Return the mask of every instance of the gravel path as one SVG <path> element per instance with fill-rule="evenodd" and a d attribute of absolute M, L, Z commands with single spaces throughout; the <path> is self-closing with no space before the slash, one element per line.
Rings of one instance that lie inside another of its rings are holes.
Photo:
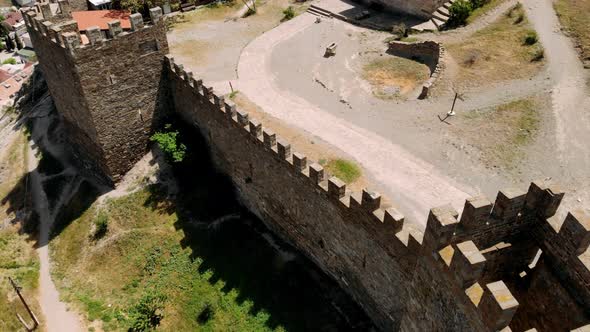
<path fill-rule="evenodd" d="M 50 272 L 49 241 L 49 237 L 54 218 L 49 209 L 48 202 L 42 187 L 42 176 L 38 173 L 37 168 L 38 160 L 34 149 L 31 142 L 29 147 L 28 168 L 31 184 L 31 193 L 33 198 L 35 211 L 38 213 L 40 226 L 39 233 L 39 244 L 37 250 L 39 257 L 40 264 L 39 285 L 39 302 L 45 318 L 45 325 L 48 332 L 70 332 L 83 331 L 82 326 L 78 317 L 74 312 L 68 310 L 65 304 L 60 300 L 58 291 L 51 278 Z"/>

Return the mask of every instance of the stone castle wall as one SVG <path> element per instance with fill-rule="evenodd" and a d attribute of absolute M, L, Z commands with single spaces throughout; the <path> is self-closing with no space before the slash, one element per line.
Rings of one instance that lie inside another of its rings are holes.
<path fill-rule="evenodd" d="M 149 142 L 149 137 L 164 112 L 164 108 L 160 104 L 162 89 L 166 85 L 161 82 L 162 61 L 168 49 L 164 23 L 159 10 L 152 11 L 149 23 L 145 23 L 140 14 L 132 14 L 132 31 L 122 31 L 119 20 L 109 23 L 108 39 L 104 39 L 103 34 L 98 28 L 89 28 L 84 36 L 88 43 L 83 44 L 76 22 L 71 20 L 69 2 L 61 0 L 60 13 L 52 16 L 48 3 L 42 4 L 37 12 L 28 12 L 24 17 L 51 93 L 68 129 L 69 136 L 81 154 L 81 160 L 95 160 L 95 168 L 107 177 L 109 182 L 115 181 L 128 171 L 145 153 Z"/>
<path fill-rule="evenodd" d="M 92 160 L 99 170 L 113 181 L 127 171 L 144 154 L 150 133 L 165 112 L 172 109 L 197 128 L 208 142 L 215 165 L 232 178 L 243 202 L 278 234 L 297 247 L 349 292 L 382 330 L 423 331 L 443 330 L 494 331 L 510 326 L 516 331 L 532 328 L 549 331 L 568 330 L 590 323 L 590 217 L 583 213 L 570 213 L 563 223 L 553 217 L 564 193 L 534 182 L 527 191 L 502 190 L 493 203 L 482 197 L 468 199 L 461 216 L 450 206 L 431 209 L 424 234 L 411 231 L 400 212 L 382 205 L 380 194 L 368 190 L 351 194 L 343 182 L 327 175 L 321 166 L 308 160 L 269 129 L 195 79 L 170 57 L 163 57 L 168 48 L 160 9 L 152 9 L 149 25 L 137 14 L 131 15 L 132 31 L 122 31 L 119 22 L 111 22 L 107 41 L 99 29 L 88 29 L 85 35 L 89 42 L 83 45 L 76 23 L 71 20 L 69 3 L 60 0 L 60 13 L 52 15 L 45 4 L 24 16 L 38 53 L 40 64 L 57 107 L 83 160 Z"/>
<path fill-rule="evenodd" d="M 449 206 L 431 209 L 424 235 L 410 233 L 399 211 L 381 206 L 379 194 L 367 190 L 357 194 L 348 192 L 344 183 L 336 178 L 328 179 L 321 166 L 310 161 L 254 119 L 214 92 L 169 58 L 168 79 L 175 109 L 184 119 L 198 128 L 208 142 L 216 165 L 232 178 L 244 203 L 272 228 L 313 260 L 355 298 L 382 329 L 410 331 L 451 330 L 499 330 L 512 324 L 516 331 L 524 327 L 550 331 L 572 329 L 590 322 L 587 303 L 590 292 L 588 285 L 590 274 L 583 255 L 588 249 L 590 238 L 590 217 L 584 214 L 570 214 L 558 232 L 547 219 L 553 216 L 563 196 L 557 189 L 533 183 L 528 191 L 506 190 L 500 192 L 494 204 L 481 196 L 468 200 L 461 217 Z M 538 303 L 567 303 L 571 311 L 541 309 L 544 318 L 538 318 Z M 555 284 L 553 292 L 543 292 L 538 288 L 547 283 Z M 539 249 L 543 252 L 536 267 L 532 263 Z M 578 314 L 574 319 L 567 316 L 572 312 Z"/>

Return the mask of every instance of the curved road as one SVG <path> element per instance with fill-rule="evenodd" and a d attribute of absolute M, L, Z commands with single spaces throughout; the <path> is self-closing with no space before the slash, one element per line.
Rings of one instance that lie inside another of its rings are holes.
<path fill-rule="evenodd" d="M 450 202 L 458 210 L 462 208 L 465 198 L 479 191 L 459 184 L 447 175 L 440 172 L 437 167 L 418 158 L 412 153 L 384 137 L 349 122 L 318 107 L 288 90 L 282 89 L 270 64 L 272 51 L 280 43 L 286 41 L 313 24 L 316 17 L 306 13 L 265 33 L 246 46 L 241 55 L 238 67 L 239 79 L 236 83 L 239 89 L 268 113 L 316 136 L 348 153 L 368 171 L 370 178 L 382 185 L 381 189 L 408 216 L 419 223 L 425 223 L 426 215 L 431 207 Z M 539 35 L 548 59 L 548 70 L 551 80 L 546 82 L 541 75 L 531 83 L 538 85 L 527 93 L 534 94 L 545 85 L 551 88 L 553 105 L 556 121 L 556 133 L 562 169 L 569 179 L 588 179 L 588 171 L 584 165 L 590 164 L 590 155 L 583 142 L 588 141 L 590 124 L 585 109 L 590 109 L 590 102 L 585 89 L 585 73 L 570 40 L 559 31 L 559 24 L 550 0 L 529 0 L 524 2 L 527 14 Z M 511 90 L 504 84 L 494 93 L 488 91 L 474 97 L 475 104 L 486 103 L 494 106 L 500 100 L 510 99 Z M 477 29 L 471 28 L 455 35 L 462 36 L 483 28 L 515 2 L 508 1 L 476 23 Z M 587 183 L 581 180 L 580 185 L 583 190 L 576 195 L 587 197 Z M 433 39 L 450 39 L 456 37 L 452 33 L 439 35 Z M 415 101 L 396 105 L 395 108 L 417 106 Z M 487 98 L 493 94 L 495 99 Z"/>
<path fill-rule="evenodd" d="M 348 153 L 358 161 L 382 187 L 385 192 L 406 215 L 418 223 L 425 223 L 427 213 L 431 207 L 451 202 L 455 208 L 461 208 L 472 189 L 462 187 L 450 178 L 438 172 L 436 167 L 417 158 L 401 147 L 384 138 L 341 119 L 322 110 L 303 99 L 278 88 L 269 78 L 273 77 L 269 62 L 273 48 L 279 43 L 290 38 L 315 22 L 315 16 L 305 13 L 265 33 L 247 46 L 242 53 L 238 68 L 239 75 L 238 88 L 268 113 L 284 121 L 319 137 L 328 143 Z"/>

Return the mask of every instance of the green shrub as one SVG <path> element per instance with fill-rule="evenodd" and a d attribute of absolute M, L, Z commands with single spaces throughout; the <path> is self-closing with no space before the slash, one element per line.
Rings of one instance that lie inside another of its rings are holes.
<path fill-rule="evenodd" d="M 101 238 L 107 233 L 108 229 L 108 216 L 103 212 L 99 212 L 97 217 L 94 222 L 95 228 L 95 230 L 93 236 L 94 239 L 97 240 Z"/>
<path fill-rule="evenodd" d="M 409 30 L 405 24 L 403 23 L 399 24 L 393 25 L 392 29 L 392 33 L 396 36 L 395 40 L 400 40 L 406 37 L 408 37 L 409 31 Z"/>
<path fill-rule="evenodd" d="M 289 20 L 293 18 L 295 16 L 295 12 L 292 6 L 290 6 L 283 10 L 284 17 L 283 20 Z"/>
<path fill-rule="evenodd" d="M 456 27 L 460 26 L 465 25 L 469 16 L 473 10 L 473 6 L 471 2 L 466 0 L 456 0 L 451 6 L 449 10 L 449 19 L 446 23 L 448 27 Z"/>
<path fill-rule="evenodd" d="M 529 61 L 534 62 L 541 61 L 544 57 L 544 49 L 541 45 L 537 45 L 537 46 L 533 51 L 531 55 L 531 60 Z"/>
<path fill-rule="evenodd" d="M 15 65 L 17 63 L 15 58 L 10 57 L 12 58 L 8 58 L 3 61 L 2 64 L 8 64 Z"/>
<path fill-rule="evenodd" d="M 485 5 L 491 1 L 489 0 L 470 0 L 473 9 L 479 8 Z"/>
<path fill-rule="evenodd" d="M 538 37 L 536 32 L 534 31 L 528 31 L 523 40 L 523 44 L 526 45 L 533 45 L 537 43 L 538 41 Z"/>
<path fill-rule="evenodd" d="M 347 183 L 351 183 L 357 180 L 361 175 L 361 170 L 356 164 L 351 161 L 346 160 L 342 159 L 336 159 L 328 162 L 325 168 L 332 174 Z"/>
<path fill-rule="evenodd" d="M 130 309 L 129 314 L 131 323 L 128 331 L 138 332 L 141 331 L 148 331 L 153 329 L 159 325 L 161 320 L 163 317 L 163 313 L 164 303 L 166 299 L 165 295 L 153 290 L 151 290 L 144 294 L 137 304 Z"/>
<path fill-rule="evenodd" d="M 186 146 L 178 141 L 177 137 L 180 132 L 171 130 L 171 124 L 166 124 L 165 127 L 166 131 L 162 132 L 157 132 L 151 136 L 150 140 L 157 143 L 160 148 L 166 155 L 168 159 L 174 162 L 180 162 L 183 160 L 186 153 Z"/>

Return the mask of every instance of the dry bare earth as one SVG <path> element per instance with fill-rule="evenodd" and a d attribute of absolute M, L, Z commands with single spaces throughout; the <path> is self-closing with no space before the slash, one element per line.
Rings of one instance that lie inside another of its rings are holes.
<path fill-rule="evenodd" d="M 389 56 L 385 58 L 380 58 L 373 61 L 364 66 L 364 70 L 363 77 L 370 82 L 373 88 L 373 93 L 377 98 L 387 99 L 406 96 L 429 78 L 430 72 L 427 66 L 415 61 L 395 56 Z"/>
<path fill-rule="evenodd" d="M 297 14 L 304 11 L 309 6 L 290 0 L 268 0 L 257 2 L 257 13 L 245 18 L 235 18 L 242 5 L 242 1 L 237 1 L 231 6 L 221 5 L 217 7 L 205 8 L 184 14 L 183 22 L 173 25 L 168 37 L 171 54 L 188 69 L 193 71 L 195 75 L 209 83 L 232 80 L 237 78 L 236 70 L 239 57 L 242 50 L 252 39 L 280 24 L 283 17 L 282 11 L 289 6 L 293 6 Z"/>
<path fill-rule="evenodd" d="M 527 34 L 534 32 L 526 17 L 522 8 L 519 6 L 510 10 L 489 26 L 475 33 L 470 37 L 460 41 L 445 44 L 448 51 L 459 67 L 457 74 L 453 79 L 454 85 L 461 88 L 486 85 L 502 81 L 531 78 L 538 74 L 543 67 L 544 61 L 534 58 L 543 49 L 539 42 L 532 45 L 524 45 L 524 39 Z"/>

